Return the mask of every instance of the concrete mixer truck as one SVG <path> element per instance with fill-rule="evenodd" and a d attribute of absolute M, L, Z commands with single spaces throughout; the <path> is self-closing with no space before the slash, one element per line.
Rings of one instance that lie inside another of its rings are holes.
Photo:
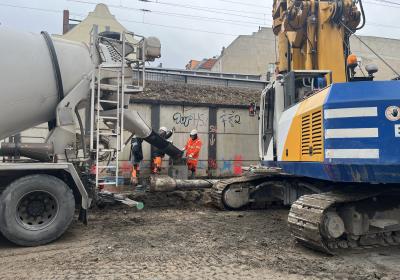
<path fill-rule="evenodd" d="M 125 145 L 124 130 L 134 134 L 160 149 L 173 158 L 182 157 L 182 151 L 163 139 L 146 124 L 135 111 L 127 111 L 130 95 L 143 91 L 145 63 L 161 56 L 159 39 L 153 37 L 145 38 L 130 32 L 117 33 L 107 32 L 96 34 L 92 32 L 90 45 L 68 41 L 51 36 L 47 33 L 35 34 L 18 32 L 0 27 L 0 83 L 2 87 L 0 91 L 0 139 L 6 139 L 15 134 L 43 123 L 47 123 L 49 131 L 46 140 L 42 143 L 15 143 L 4 141 L 1 145 L 0 154 L 3 158 L 0 168 L 0 231 L 4 237 L 19 245 L 26 246 L 34 246 L 48 243 L 60 237 L 67 229 L 73 219 L 75 211 L 79 209 L 79 220 L 87 223 L 87 212 L 92 200 L 97 198 L 99 193 L 97 188 L 101 181 L 103 172 L 114 175 L 114 180 L 101 183 L 118 185 L 118 155 Z M 104 164 L 107 155 L 115 155 Z M 104 141 L 108 137 L 112 141 Z"/>

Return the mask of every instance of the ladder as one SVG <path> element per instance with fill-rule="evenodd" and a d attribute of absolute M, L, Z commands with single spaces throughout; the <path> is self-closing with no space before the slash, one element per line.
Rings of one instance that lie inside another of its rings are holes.
<path fill-rule="evenodd" d="M 134 50 L 138 50 L 139 45 L 144 44 L 144 37 L 140 36 L 128 31 L 124 31 L 121 35 L 121 51 L 117 53 L 115 47 L 102 45 L 98 50 L 103 62 L 98 65 L 92 75 L 91 90 L 91 114 L 90 149 L 95 156 L 96 174 L 95 184 L 97 189 L 101 185 L 119 185 L 119 155 L 124 147 L 124 122 L 125 94 L 133 94 L 142 92 L 145 85 L 145 55 L 136 61 L 137 69 L 137 85 L 126 83 L 126 71 L 128 68 L 126 57 L 127 51 L 126 46 L 128 43 L 126 36 L 136 36 L 142 39 L 135 44 Z M 106 164 L 100 159 L 103 153 L 114 153 L 115 157 Z M 103 148 L 101 143 L 102 137 L 111 137 L 116 141 L 111 141 L 110 147 Z M 103 182 L 102 171 L 113 174 L 113 176 L 107 176 L 111 180 L 107 182 Z M 93 32 L 91 39 L 92 52 L 96 53 L 95 49 L 96 36 Z M 113 93 L 114 98 L 111 100 L 104 98 L 104 91 Z M 104 110 L 104 106 L 113 107 L 115 110 Z M 105 123 L 111 124 L 113 125 L 105 125 Z M 113 79 L 108 78 L 113 76 Z M 109 163 L 114 162 L 114 164 Z"/>
<path fill-rule="evenodd" d="M 96 169 L 96 187 L 100 185 L 119 185 L 119 155 L 123 147 L 123 110 L 124 106 L 123 89 L 123 76 L 124 74 L 121 68 L 110 68 L 104 69 L 100 63 L 97 70 L 97 77 L 95 80 L 94 89 L 96 89 L 94 96 L 95 134 L 95 147 Z M 117 83 L 115 84 L 102 83 L 102 71 L 114 71 L 117 75 Z M 102 90 L 113 90 L 116 94 L 116 100 L 112 100 L 102 99 Z M 111 153 L 110 157 L 114 154 L 116 158 L 110 158 L 107 164 L 99 160 L 102 153 Z M 110 147 L 102 147 L 102 137 L 109 137 L 115 141 L 110 141 Z M 110 181 L 103 181 L 102 174 L 102 170 L 113 175 L 107 177 Z M 103 110 L 103 106 L 107 104 L 112 106 L 116 109 L 108 110 Z"/>

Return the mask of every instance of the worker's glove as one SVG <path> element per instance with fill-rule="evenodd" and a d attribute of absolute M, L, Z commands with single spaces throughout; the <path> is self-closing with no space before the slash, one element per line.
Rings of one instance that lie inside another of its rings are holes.
<path fill-rule="evenodd" d="M 194 159 L 193 154 L 189 154 L 188 157 L 190 159 Z"/>

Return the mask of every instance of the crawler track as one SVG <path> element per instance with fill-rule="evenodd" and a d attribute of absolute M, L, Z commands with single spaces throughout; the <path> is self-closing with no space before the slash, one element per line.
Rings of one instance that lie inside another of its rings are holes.
<path fill-rule="evenodd" d="M 308 247 L 330 254 L 335 254 L 346 249 L 358 249 L 382 246 L 396 245 L 400 244 L 400 236 L 398 231 L 372 232 L 356 238 L 349 238 L 346 234 L 336 239 L 328 239 L 324 237 L 322 225 L 328 211 L 332 211 L 341 205 L 353 203 L 376 196 L 381 194 L 376 192 L 364 193 L 346 193 L 330 192 L 326 193 L 307 195 L 303 196 L 293 203 L 288 218 L 289 227 L 292 234 L 299 242 Z"/>
<path fill-rule="evenodd" d="M 235 187 L 241 187 L 245 188 L 254 187 L 261 182 L 271 176 L 268 175 L 248 175 L 250 176 L 245 176 L 232 178 L 219 181 L 213 185 L 211 195 L 212 202 L 214 206 L 221 210 L 236 210 L 229 206 L 225 201 L 224 195 L 226 191 L 230 188 Z"/>

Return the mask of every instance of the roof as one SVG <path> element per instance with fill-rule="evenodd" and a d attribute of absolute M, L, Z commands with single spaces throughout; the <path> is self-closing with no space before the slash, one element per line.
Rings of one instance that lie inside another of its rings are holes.
<path fill-rule="evenodd" d="M 214 65 L 217 61 L 217 59 L 215 58 L 211 58 L 209 59 L 205 59 L 201 62 L 200 63 L 196 68 L 196 69 L 201 70 L 201 69 L 206 70 L 211 70 Z"/>
<path fill-rule="evenodd" d="M 89 43 L 90 39 L 90 34 L 93 26 L 97 26 L 99 33 L 108 30 L 118 32 L 126 31 L 126 28 L 119 23 L 116 19 L 114 15 L 111 14 L 108 8 L 105 4 L 97 4 L 94 11 L 89 13 L 87 17 L 81 22 L 62 36 L 62 38 L 75 41 Z"/>
<path fill-rule="evenodd" d="M 172 103 L 198 105 L 222 105 L 247 106 L 253 102 L 258 102 L 260 98 L 261 90 L 242 88 L 210 86 L 199 86 L 187 84 L 183 84 L 160 82 L 146 82 L 146 87 L 144 93 L 137 94 L 132 97 L 133 102 L 137 101 L 142 103 L 146 102 L 163 103 Z"/>
<path fill-rule="evenodd" d="M 186 66 L 186 69 L 189 70 L 194 70 L 200 62 L 201 61 L 195 60 L 190 60 Z"/>

